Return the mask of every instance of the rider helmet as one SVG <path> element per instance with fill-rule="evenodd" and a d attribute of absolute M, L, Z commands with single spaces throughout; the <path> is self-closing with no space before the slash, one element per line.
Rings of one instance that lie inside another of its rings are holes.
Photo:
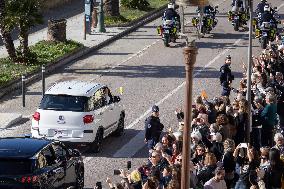
<path fill-rule="evenodd" d="M 266 0 L 261 0 L 262 3 L 266 3 L 268 1 Z"/>
<path fill-rule="evenodd" d="M 264 7 L 264 11 L 270 11 L 270 9 L 269 5 L 265 5 Z"/>
<path fill-rule="evenodd" d="M 173 3 L 169 3 L 168 5 L 168 9 L 174 9 L 174 4 Z"/>

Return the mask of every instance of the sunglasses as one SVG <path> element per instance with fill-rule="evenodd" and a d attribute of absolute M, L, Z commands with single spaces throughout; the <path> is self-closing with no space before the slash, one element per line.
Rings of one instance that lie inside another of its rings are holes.
<path fill-rule="evenodd" d="M 205 151 L 202 149 L 195 149 L 198 151 Z"/>
<path fill-rule="evenodd" d="M 175 159 L 180 162 L 183 160 L 181 159 Z"/>
<path fill-rule="evenodd" d="M 156 158 L 156 156 L 151 156 L 152 158 Z"/>

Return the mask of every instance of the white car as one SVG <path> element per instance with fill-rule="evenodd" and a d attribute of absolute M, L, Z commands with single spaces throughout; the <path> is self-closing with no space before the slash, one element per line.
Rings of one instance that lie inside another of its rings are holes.
<path fill-rule="evenodd" d="M 32 125 L 31 129 L 32 137 L 39 138 L 55 139 L 64 142 L 69 142 L 79 144 L 90 144 L 91 150 L 94 152 L 99 152 L 101 148 L 102 139 L 111 134 L 118 136 L 122 135 L 124 131 L 124 124 L 125 112 L 118 96 L 112 96 L 108 87 L 105 85 L 94 83 L 78 81 L 68 81 L 57 83 L 52 86 L 46 91 L 44 96 L 41 101 L 40 106 L 32 117 Z"/>

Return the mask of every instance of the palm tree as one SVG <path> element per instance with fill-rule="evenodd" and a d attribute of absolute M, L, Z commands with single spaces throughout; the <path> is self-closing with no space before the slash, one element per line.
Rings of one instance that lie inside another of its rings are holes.
<path fill-rule="evenodd" d="M 17 60 L 15 48 L 11 34 L 11 28 L 7 27 L 6 26 L 4 21 L 6 16 L 6 8 L 5 10 L 6 5 L 5 0 L 0 0 L 0 31 L 1 37 L 2 39 L 6 49 L 10 58 L 13 62 L 17 62 Z"/>
<path fill-rule="evenodd" d="M 19 29 L 19 42 L 20 40 L 19 52 L 21 56 L 24 63 L 26 63 L 27 60 L 30 52 L 28 44 L 28 35 L 29 29 L 37 24 L 42 24 L 43 22 L 43 17 L 40 11 L 40 0 L 6 0 L 6 5 L 7 13 L 5 21 L 8 26 L 12 28 L 14 27 L 18 27 Z"/>
<path fill-rule="evenodd" d="M 119 6 L 119 0 L 104 0 L 104 10 L 106 14 L 106 15 L 111 16 L 118 16 L 120 15 Z"/>

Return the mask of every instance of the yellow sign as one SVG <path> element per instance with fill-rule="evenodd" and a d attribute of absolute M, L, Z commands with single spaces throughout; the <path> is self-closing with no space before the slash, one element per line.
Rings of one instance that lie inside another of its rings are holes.
<path fill-rule="evenodd" d="M 206 99 L 208 98 L 208 97 L 207 93 L 203 90 L 201 93 L 201 96 Z"/>
<path fill-rule="evenodd" d="M 123 87 L 119 87 L 118 92 L 122 95 L 124 91 Z"/>

